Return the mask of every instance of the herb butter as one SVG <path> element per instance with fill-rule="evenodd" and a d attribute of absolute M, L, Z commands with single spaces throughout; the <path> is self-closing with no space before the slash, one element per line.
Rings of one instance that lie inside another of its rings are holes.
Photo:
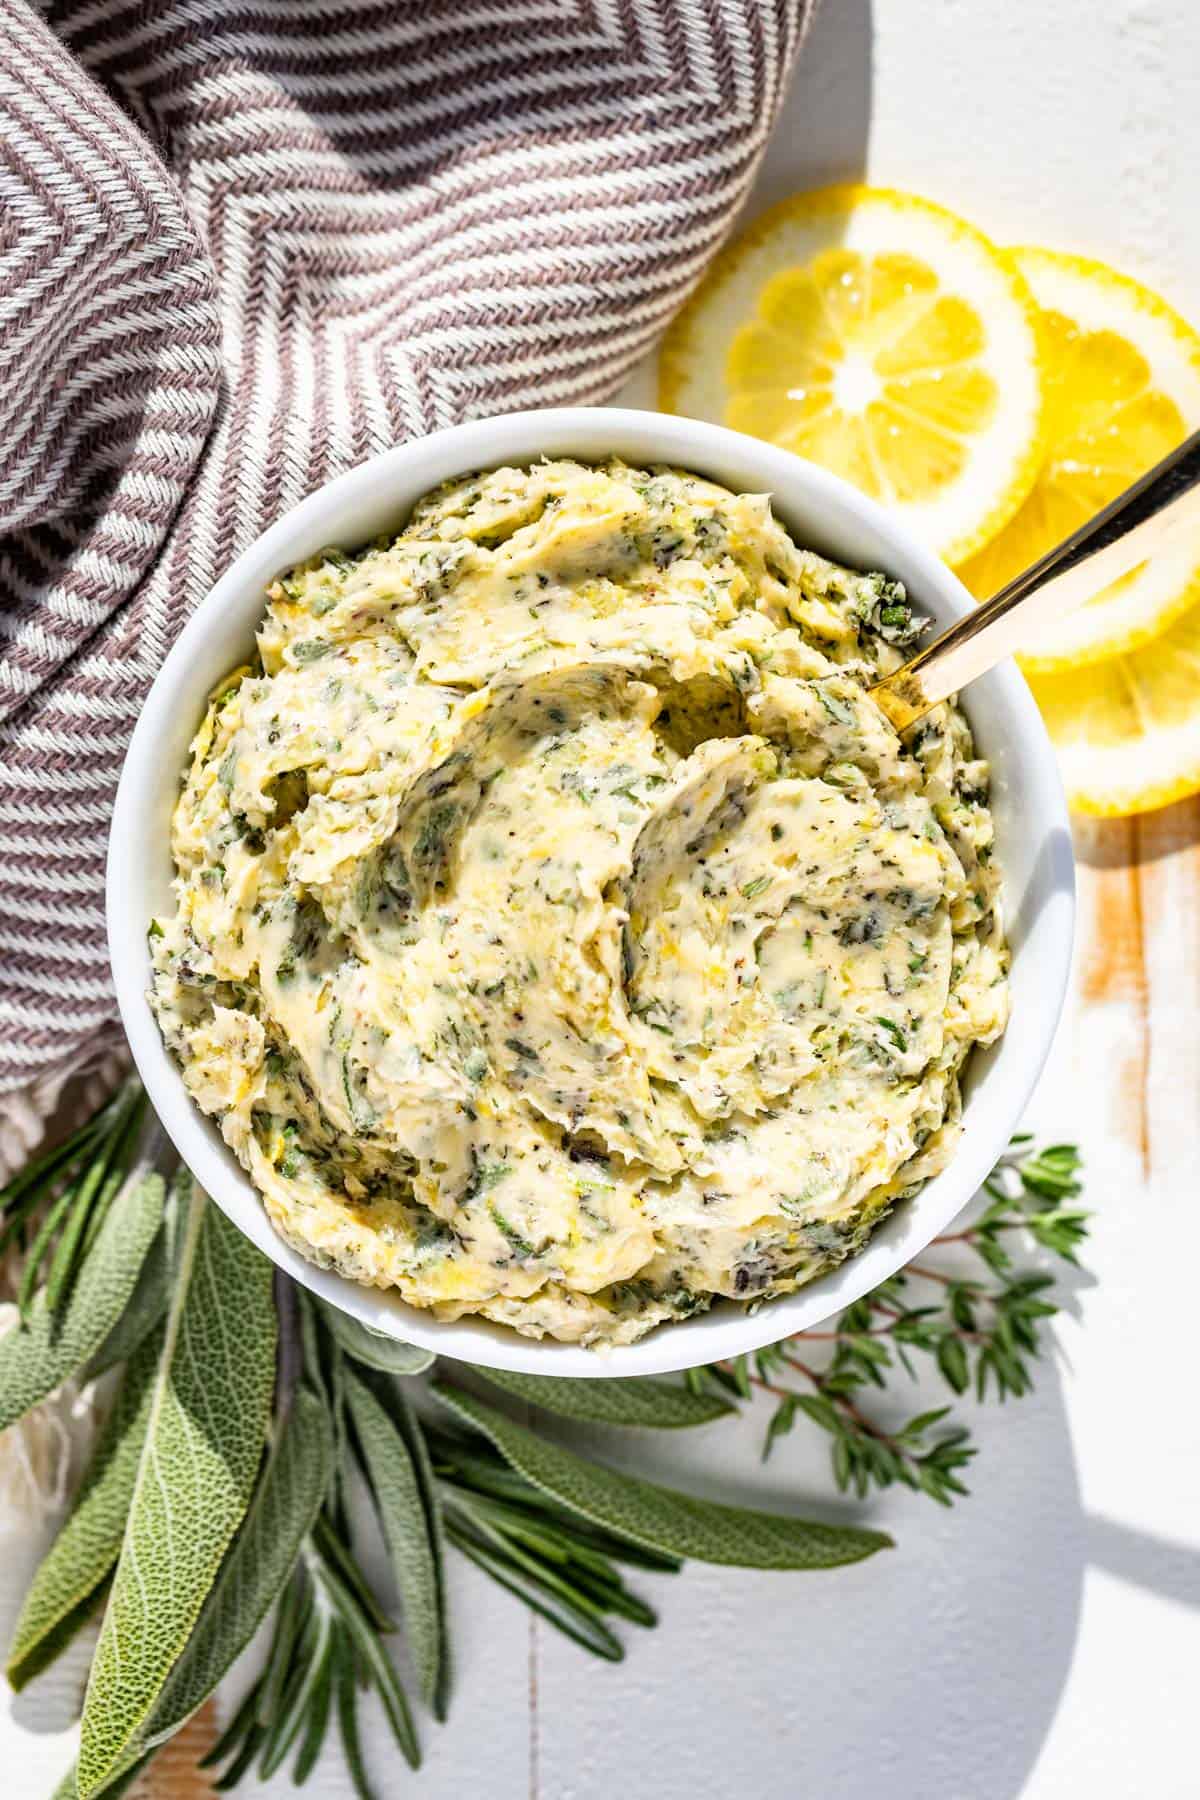
<path fill-rule="evenodd" d="M 963 1060 L 1005 1027 L 1008 989 L 986 772 L 959 710 L 941 706 L 902 743 L 865 690 L 917 633 L 903 589 L 796 547 L 762 495 L 736 495 L 685 472 L 558 461 L 456 481 L 424 499 L 400 535 L 355 555 L 326 551 L 272 586 L 255 661 L 222 684 L 200 729 L 173 824 L 176 911 L 152 923 L 153 1006 L 191 1092 L 251 1174 L 277 1229 L 307 1257 L 448 1318 L 478 1313 L 527 1333 L 586 1343 L 622 1343 L 723 1296 L 749 1303 L 796 1288 L 857 1249 L 890 1206 L 947 1162 L 958 1134 Z"/>

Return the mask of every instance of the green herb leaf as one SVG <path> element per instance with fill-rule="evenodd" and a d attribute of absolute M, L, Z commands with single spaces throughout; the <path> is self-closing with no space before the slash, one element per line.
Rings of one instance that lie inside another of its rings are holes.
<path fill-rule="evenodd" d="M 428 1427 L 431 1455 L 451 1497 L 457 1502 L 467 1494 L 467 1504 L 473 1507 L 480 1496 L 502 1501 L 511 1513 L 523 1515 L 539 1532 L 569 1538 L 572 1558 L 578 1562 L 597 1554 L 609 1562 L 621 1562 L 661 1572 L 677 1573 L 683 1565 L 680 1557 L 638 1544 L 628 1537 L 594 1525 L 540 1489 L 507 1464 L 500 1454 L 488 1443 Z"/>
<path fill-rule="evenodd" d="M 116 1198 L 74 1282 L 71 1293 L 56 1320 L 50 1313 L 44 1289 L 35 1297 L 27 1323 L 14 1325 L 0 1340 L 0 1430 L 9 1426 L 88 1362 L 116 1324 L 134 1291 L 138 1275 L 163 1217 L 164 1183 L 155 1173 L 131 1179 Z"/>
<path fill-rule="evenodd" d="M 243 1524 L 229 1552 L 185 1650 L 170 1673 L 148 1721 L 142 1742 L 149 1749 L 173 1735 L 213 1692 L 251 1640 L 282 1591 L 329 1488 L 333 1463 L 332 1434 L 322 1405 L 315 1395 L 303 1389 L 296 1393 L 277 1442 L 267 1462 Z"/>
<path fill-rule="evenodd" d="M 790 1432 L 793 1427 L 799 1404 L 799 1396 L 793 1393 L 788 1393 L 780 1400 L 770 1421 L 765 1435 L 761 1460 L 766 1461 L 775 1442 Z"/>
<path fill-rule="evenodd" d="M 124 1311 L 114 1327 L 87 1366 L 85 1379 L 94 1380 L 111 1368 L 130 1359 L 138 1347 L 165 1315 L 176 1276 L 182 1240 L 180 1217 L 192 1192 L 192 1179 L 189 1171 L 179 1166 L 168 1183 L 162 1223 L 141 1268 L 134 1290 Z"/>
<path fill-rule="evenodd" d="M 326 1555 L 318 1554 L 311 1565 L 315 1582 L 325 1602 L 332 1606 L 352 1648 L 360 1679 L 375 1688 L 383 1704 L 386 1717 L 403 1755 L 413 1769 L 420 1767 L 421 1755 L 406 1697 L 391 1659 L 374 1622 L 364 1611 L 343 1576 Z"/>
<path fill-rule="evenodd" d="M 448 1617 L 445 1582 L 445 1523 L 440 1491 L 434 1474 L 424 1426 L 418 1418 L 403 1389 L 396 1383 L 387 1383 L 385 1406 L 408 1447 L 429 1526 L 429 1536 L 434 1562 L 443 1632 L 440 1666 L 440 1682 L 431 1704 L 435 1717 L 444 1721 L 448 1708 L 451 1668 L 447 1623 Z M 380 1384 L 376 1384 L 376 1397 L 380 1398 Z"/>
<path fill-rule="evenodd" d="M 787 1516 L 722 1505 L 652 1484 L 585 1460 L 525 1430 L 474 1397 L 438 1381 L 432 1390 L 443 1403 L 482 1432 L 522 1475 L 580 1515 L 653 1548 L 704 1561 L 746 1567 L 805 1569 L 826 1568 L 860 1560 L 893 1543 L 884 1533 L 847 1526 L 832 1526 Z"/>
<path fill-rule="evenodd" d="M 322 1318 L 333 1336 L 347 1355 L 357 1362 L 373 1369 L 400 1376 L 418 1375 L 433 1364 L 434 1353 L 372 1330 L 334 1306 L 318 1301 Z"/>
<path fill-rule="evenodd" d="M 92 1381 L 110 1369 L 130 1360 L 141 1344 L 162 1320 L 168 1306 L 170 1274 L 167 1234 L 165 1224 L 155 1235 L 138 1276 L 132 1295 L 112 1330 L 88 1363 L 85 1377 Z"/>
<path fill-rule="evenodd" d="M 97 1148 L 111 1127 L 116 1105 L 114 1098 L 108 1102 L 65 1139 L 27 1162 L 0 1190 L 0 1211 L 9 1217 L 39 1203 L 43 1195 L 80 1166 L 84 1158 Z"/>
<path fill-rule="evenodd" d="M 24 1251 L 16 1304 L 23 1321 L 27 1321 L 44 1263 L 49 1260 L 45 1305 L 57 1316 L 82 1252 L 90 1246 L 112 1200 L 123 1185 L 133 1159 L 145 1098 L 135 1079 L 129 1079 L 87 1123 L 54 1152 L 17 1176 L 0 1195 L 0 1208 L 6 1216 L 0 1246 L 18 1239 Z M 31 1230 L 40 1209 L 41 1217 L 36 1232 Z"/>
<path fill-rule="evenodd" d="M 104 1800 L 121 1800 L 151 1761 L 151 1756 L 146 1756 L 134 1763 L 104 1789 Z M 79 1790 L 77 1784 L 77 1766 L 73 1764 L 54 1791 L 52 1800 L 79 1800 Z"/>
<path fill-rule="evenodd" d="M 16 1624 L 7 1667 L 10 1682 L 18 1691 L 60 1653 L 90 1612 L 119 1555 L 149 1416 L 153 1385 L 161 1347 L 161 1333 L 148 1340 L 125 1371 L 113 1408 L 98 1438 L 92 1458 L 68 1519 L 39 1567 L 26 1596 Z"/>
<path fill-rule="evenodd" d="M 969 1386 L 969 1369 L 966 1351 L 961 1339 L 947 1333 L 939 1342 L 936 1353 L 938 1367 L 944 1378 L 956 1394 L 964 1394 Z"/>
<path fill-rule="evenodd" d="M 822 681 L 814 681 L 812 685 L 824 709 L 834 721 L 844 725 L 853 725 L 855 721 L 854 711 L 846 700 L 832 693 Z"/>
<path fill-rule="evenodd" d="M 265 1724 L 265 1737 L 258 1769 L 259 1779 L 266 1782 L 282 1765 L 291 1747 L 316 1709 L 320 1709 L 323 1684 L 332 1654 L 335 1630 L 333 1609 L 326 1603 L 312 1606 L 296 1644 L 296 1663 L 289 1681 Z M 292 1779 L 299 1784 L 298 1772 Z"/>
<path fill-rule="evenodd" d="M 331 654 L 335 648 L 334 644 L 326 640 L 318 639 L 307 639 L 294 642 L 291 646 L 291 654 L 295 662 L 302 665 L 318 661 Z"/>
<path fill-rule="evenodd" d="M 376 1502 L 402 1604 L 405 1627 L 423 1696 L 433 1710 L 443 1689 L 442 1662 L 446 1647 L 441 1588 L 434 1547 L 420 1485 L 407 1445 L 385 1410 L 367 1385 L 355 1373 L 346 1372 L 346 1395 L 366 1474 Z"/>
<path fill-rule="evenodd" d="M 520 1565 L 479 1539 L 452 1513 L 449 1520 L 451 1540 L 458 1549 L 486 1573 L 585 1649 L 610 1661 L 619 1662 L 624 1658 L 624 1647 L 602 1618 L 572 1603 L 571 1599 L 551 1588 Z"/>
<path fill-rule="evenodd" d="M 376 1800 L 368 1781 L 362 1754 L 357 1718 L 357 1695 L 354 1663 L 347 1639 L 340 1633 L 334 1651 L 334 1676 L 339 1729 L 348 1771 L 358 1800 Z"/>
<path fill-rule="evenodd" d="M 696 1393 L 681 1385 L 639 1377 L 574 1379 L 536 1376 L 492 1369 L 477 1370 L 490 1383 L 544 1409 L 572 1419 L 618 1426 L 638 1426 L 673 1429 L 700 1426 L 737 1410 L 714 1392 Z"/>
<path fill-rule="evenodd" d="M 274 1379 L 276 1332 L 272 1266 L 202 1193 L 194 1190 L 184 1216 L 180 1261 L 127 1528 L 84 1703 L 78 1773 L 80 1800 L 99 1794 L 126 1764 L 192 1631 L 234 1533 L 247 1510 L 264 1445 Z M 82 1292 L 99 1248 L 81 1274 L 76 1293 Z"/>
<path fill-rule="evenodd" d="M 48 1309 L 57 1316 L 70 1289 L 81 1258 L 125 1182 L 139 1140 L 146 1102 L 143 1090 L 131 1084 L 107 1144 L 106 1153 L 94 1162 L 83 1178 L 51 1261 L 45 1285 Z"/>

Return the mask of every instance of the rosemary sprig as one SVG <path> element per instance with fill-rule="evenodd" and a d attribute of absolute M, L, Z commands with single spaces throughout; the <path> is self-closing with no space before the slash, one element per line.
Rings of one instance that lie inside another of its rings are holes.
<path fill-rule="evenodd" d="M 357 1707 L 360 1687 L 379 1696 L 400 1749 L 414 1769 L 421 1755 L 408 1703 L 385 1641 L 398 1627 L 380 1607 L 354 1554 L 343 1482 L 336 1478 L 278 1604 L 265 1666 L 202 1766 L 222 1769 L 215 1788 L 231 1790 L 254 1768 L 265 1781 L 293 1757 L 292 1780 L 300 1785 L 315 1765 L 335 1714 L 348 1769 L 360 1800 L 375 1800 L 361 1752 Z M 421 1422 L 421 1431 L 442 1501 L 446 1541 L 583 1647 L 611 1661 L 621 1660 L 624 1646 L 606 1621 L 610 1616 L 649 1628 L 657 1622 L 652 1608 L 625 1587 L 617 1562 L 674 1573 L 682 1560 L 650 1550 L 588 1523 L 548 1498 L 479 1441 Z M 348 1414 L 346 1394 L 361 1377 L 347 1374 L 319 1304 L 301 1298 L 303 1376 L 331 1414 L 335 1439 L 363 1450 Z M 362 1455 L 362 1469 L 385 1526 L 396 1495 L 371 1488 L 369 1458 Z M 410 1641 L 417 1620 L 406 1618 Z M 373 1376 L 382 1396 L 389 1386 Z"/>
<path fill-rule="evenodd" d="M 26 1320 L 44 1268 L 47 1310 L 59 1315 L 84 1254 L 92 1245 L 118 1192 L 131 1171 L 144 1120 L 146 1100 L 139 1083 L 131 1076 L 109 1102 L 65 1140 L 21 1170 L 0 1193 L 0 1254 L 14 1244 L 23 1254 L 17 1302 L 22 1319 Z"/>
<path fill-rule="evenodd" d="M 915 1380 L 915 1356 L 927 1357 L 956 1396 L 973 1388 L 978 1399 L 1020 1397 L 1032 1390 L 1031 1363 L 1043 1353 L 1042 1325 L 1057 1312 L 1054 1275 L 1041 1269 L 1015 1274 L 1011 1234 L 1020 1234 L 1036 1248 L 1073 1264 L 1087 1231 L 1087 1212 L 1072 1203 L 1081 1191 L 1079 1154 L 1073 1145 L 1058 1144 L 1036 1151 L 1022 1134 L 985 1184 L 987 1204 L 969 1224 L 934 1241 L 935 1245 L 963 1247 L 979 1258 L 991 1280 L 919 1260 L 841 1313 L 834 1329 L 805 1331 L 747 1357 L 689 1373 L 688 1384 L 700 1392 L 708 1385 L 746 1400 L 759 1390 L 776 1401 L 765 1432 L 763 1456 L 804 1416 L 830 1436 L 832 1473 L 839 1490 L 864 1495 L 899 1482 L 945 1505 L 968 1492 L 960 1476 L 977 1452 L 966 1426 L 951 1421 L 947 1405 L 923 1411 L 894 1426 L 882 1423 L 862 1404 L 870 1390 L 885 1391 L 899 1369 Z"/>
<path fill-rule="evenodd" d="M 420 1766 L 420 1750 L 410 1707 L 385 1640 L 397 1632 L 397 1624 L 379 1605 L 355 1555 L 346 1491 L 347 1427 L 344 1358 L 319 1304 L 297 1289 L 295 1311 L 287 1310 L 298 1329 L 299 1378 L 319 1401 L 329 1421 L 335 1449 L 332 1475 L 325 1499 L 278 1602 L 265 1665 L 224 1732 L 200 1766 L 225 1768 L 213 1785 L 219 1792 L 234 1788 L 255 1764 L 260 1780 L 270 1779 L 293 1755 L 292 1782 L 302 1785 L 316 1764 L 335 1715 L 348 1770 L 360 1800 L 375 1800 L 362 1758 L 357 1710 L 360 1690 L 377 1694 L 400 1750 L 412 1769 Z"/>
<path fill-rule="evenodd" d="M 201 1767 L 225 1767 L 213 1786 L 219 1791 L 232 1790 L 255 1763 L 260 1780 L 268 1779 L 295 1753 L 291 1776 L 297 1786 L 307 1779 L 318 1759 L 326 1737 L 334 1701 L 347 1765 L 360 1800 L 374 1800 L 362 1760 L 357 1722 L 358 1689 L 376 1691 L 402 1755 L 414 1770 L 420 1764 L 420 1753 L 409 1705 L 383 1638 L 397 1629 L 393 1621 L 381 1612 L 351 1551 L 336 1536 L 332 1519 L 323 1512 L 308 1540 L 278 1606 L 265 1667 L 239 1706 L 229 1726 L 202 1760 Z"/>
<path fill-rule="evenodd" d="M 625 1647 L 605 1620 L 612 1615 L 649 1628 L 658 1621 L 652 1609 L 625 1586 L 617 1564 L 622 1562 L 662 1572 L 677 1572 L 682 1559 L 646 1549 L 616 1534 L 591 1525 L 548 1498 L 478 1441 L 427 1428 L 435 1471 L 443 1487 L 448 1542 L 576 1642 L 611 1662 L 623 1659 Z"/>

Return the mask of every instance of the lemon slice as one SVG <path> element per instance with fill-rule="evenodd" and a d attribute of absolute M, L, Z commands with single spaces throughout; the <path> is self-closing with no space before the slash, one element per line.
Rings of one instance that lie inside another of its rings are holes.
<path fill-rule="evenodd" d="M 1156 809 L 1200 791 L 1200 606 L 1199 602 L 1142 648 L 1070 672 L 1032 677 L 1030 682 L 1055 744 L 1069 801 L 1075 811 L 1111 818 Z"/>
<path fill-rule="evenodd" d="M 993 537 L 1020 507 L 1042 463 L 1040 351 L 1035 305 L 1014 261 L 954 214 L 911 195 L 857 186 L 838 186 L 790 199 L 770 210 L 724 252 L 667 334 L 658 365 L 661 408 L 723 423 L 787 448 L 840 474 L 908 520 L 948 561 L 961 561 Z"/>
<path fill-rule="evenodd" d="M 1180 442 L 1200 421 L 1200 337 L 1153 292 L 1097 262 L 1025 247 L 1013 253 L 1042 310 L 1047 416 L 1047 456 L 1029 497 L 1003 531 L 959 571 L 976 596 L 985 598 L 1092 516 Z M 1200 540 L 1186 541 L 1134 570 L 1036 639 L 1021 660 L 1027 671 L 1055 672 L 1132 650 L 1149 641 L 1200 600 Z"/>

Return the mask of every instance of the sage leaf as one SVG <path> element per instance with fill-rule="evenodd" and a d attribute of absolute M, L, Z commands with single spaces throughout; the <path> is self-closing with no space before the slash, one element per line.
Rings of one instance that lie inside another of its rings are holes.
<path fill-rule="evenodd" d="M 351 1370 L 346 1370 L 345 1391 L 364 1466 L 376 1502 L 401 1600 L 406 1634 L 423 1696 L 436 1712 L 441 1692 L 445 1636 L 439 1571 L 421 1487 L 408 1446 L 374 1392 Z"/>
<path fill-rule="evenodd" d="M 100 1434 L 85 1478 L 68 1518 L 34 1576 L 17 1620 L 7 1666 L 9 1681 L 18 1691 L 53 1660 L 88 1616 L 119 1555 L 147 1426 L 161 1343 L 161 1332 L 148 1340 L 127 1367 L 112 1409 Z"/>
<path fill-rule="evenodd" d="M 129 1791 L 138 1777 L 150 1763 L 151 1756 L 141 1758 L 130 1766 L 104 1789 L 104 1800 L 118 1800 Z M 79 1800 L 79 1789 L 77 1783 L 77 1765 L 73 1764 L 55 1790 L 50 1800 Z"/>
<path fill-rule="evenodd" d="M 14 1663 L 11 1678 L 14 1689 L 18 1691 L 49 1667 L 68 1647 L 77 1635 L 101 1609 L 107 1599 L 111 1569 L 73 1603 L 69 1603 L 53 1623 L 47 1625 L 30 1647 L 28 1655 L 18 1663 Z"/>
<path fill-rule="evenodd" d="M 315 1395 L 302 1388 L 295 1396 L 278 1441 L 267 1462 L 250 1507 L 186 1647 L 168 1677 L 142 1735 L 143 1748 L 150 1749 L 173 1735 L 213 1692 L 250 1641 L 283 1590 L 328 1490 L 333 1466 L 332 1433 L 323 1407 Z"/>
<path fill-rule="evenodd" d="M 127 1100 L 122 1104 L 107 1145 L 80 1180 L 79 1189 L 54 1250 L 45 1282 L 46 1302 L 52 1314 L 58 1316 L 79 1264 L 98 1232 L 109 1209 L 128 1176 L 141 1134 L 147 1097 L 137 1084 L 131 1084 Z"/>
<path fill-rule="evenodd" d="M 544 1409 L 572 1419 L 618 1426 L 636 1426 L 668 1429 L 694 1427 L 727 1415 L 736 1409 L 714 1392 L 697 1393 L 675 1384 L 640 1377 L 569 1379 L 481 1368 L 477 1372 L 494 1385 Z"/>
<path fill-rule="evenodd" d="M 653 1484 L 589 1461 L 524 1429 L 474 1396 L 439 1382 L 432 1389 L 444 1404 L 483 1433 L 511 1465 L 528 1480 L 581 1516 L 652 1548 L 703 1561 L 746 1567 L 805 1570 L 827 1568 L 860 1560 L 893 1543 L 884 1533 L 850 1526 L 836 1526 L 715 1503 Z"/>
<path fill-rule="evenodd" d="M 333 1306 L 319 1303 L 322 1318 L 333 1336 L 343 1350 L 352 1360 L 379 1371 L 404 1377 L 418 1374 L 429 1368 L 435 1359 L 433 1352 L 403 1342 L 369 1328 Z"/>
<path fill-rule="evenodd" d="M 179 1166 L 168 1183 L 162 1224 L 151 1245 L 127 1307 L 87 1367 L 86 1379 L 94 1379 L 130 1357 L 143 1339 L 160 1321 L 166 1313 L 178 1267 L 182 1238 L 180 1219 L 185 1212 L 193 1190 L 193 1179 L 186 1167 Z"/>
<path fill-rule="evenodd" d="M 34 1299 L 27 1322 L 13 1325 L 0 1340 L 0 1431 L 8 1427 L 89 1361 L 120 1318 L 134 1290 L 142 1265 L 162 1220 L 165 1185 L 158 1174 L 146 1174 L 128 1181 L 116 1198 L 57 1318 L 51 1317 L 44 1288 Z"/>
<path fill-rule="evenodd" d="M 435 1717 L 443 1722 L 447 1716 L 451 1676 L 451 1663 L 444 1565 L 446 1536 L 445 1518 L 440 1489 L 434 1473 L 425 1431 L 402 1387 L 398 1383 L 376 1384 L 377 1399 L 383 1387 L 389 1413 L 404 1439 L 410 1454 L 426 1513 L 438 1591 L 442 1634 L 439 1685 L 430 1703 Z"/>
<path fill-rule="evenodd" d="M 84 1702 L 77 1781 L 80 1800 L 90 1800 L 123 1771 L 162 1692 L 167 1676 L 186 1645 L 231 1540 L 248 1507 L 264 1447 L 274 1380 L 277 1329 L 272 1265 L 200 1191 L 194 1189 L 183 1213 L 179 1264 L 125 1536 Z"/>
<path fill-rule="evenodd" d="M 129 1359 L 162 1320 L 169 1302 L 166 1233 L 160 1228 L 153 1239 L 128 1304 L 112 1329 L 88 1364 L 85 1377 L 91 1381 Z"/>

